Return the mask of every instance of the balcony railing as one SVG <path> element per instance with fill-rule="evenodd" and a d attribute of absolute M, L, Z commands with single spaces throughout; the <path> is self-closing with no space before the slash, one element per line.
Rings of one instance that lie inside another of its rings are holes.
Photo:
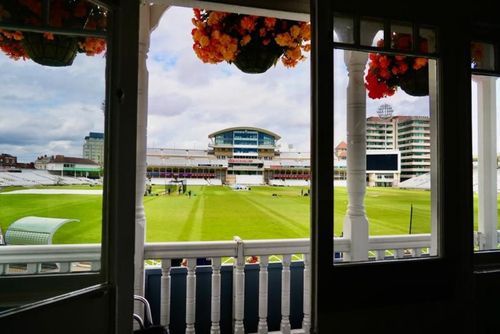
<path fill-rule="evenodd" d="M 245 298 L 258 298 L 258 333 L 268 333 L 268 289 L 273 288 L 269 286 L 268 269 L 270 263 L 281 263 L 281 320 L 280 333 L 291 333 L 290 316 L 290 305 L 295 302 L 291 299 L 291 263 L 298 261 L 303 262 L 302 321 L 301 328 L 293 331 L 307 333 L 311 323 L 310 287 L 310 256 L 309 239 L 251 240 L 245 241 L 236 237 L 231 241 L 190 242 L 146 243 L 144 252 L 145 260 L 149 263 L 161 268 L 160 322 L 164 325 L 169 325 L 171 311 L 171 272 L 173 259 L 186 259 L 185 264 L 187 271 L 185 278 L 185 333 L 194 333 L 196 302 L 197 258 L 210 258 L 211 274 L 211 333 L 220 333 L 221 305 L 221 266 L 232 266 L 233 329 L 235 333 L 244 333 Z M 86 270 L 91 271 L 100 270 L 100 244 L 76 245 L 3 246 L 0 250 L 0 275 L 29 275 L 59 272 L 64 273 Z M 417 257 L 428 254 L 431 242 L 430 234 L 375 236 L 369 238 L 369 256 L 370 260 L 399 259 L 410 257 Z M 253 256 L 257 257 L 258 273 L 258 292 L 245 296 L 245 269 L 248 265 L 248 259 Z M 335 262 L 341 262 L 344 254 L 350 252 L 351 244 L 349 239 L 335 237 L 334 244 Z M 480 237 L 475 237 L 475 244 L 479 242 Z"/>

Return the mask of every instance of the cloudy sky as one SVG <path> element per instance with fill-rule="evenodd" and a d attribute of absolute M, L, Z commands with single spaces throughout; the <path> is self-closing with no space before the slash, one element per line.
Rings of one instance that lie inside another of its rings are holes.
<path fill-rule="evenodd" d="M 310 92 L 309 59 L 292 69 L 286 69 L 280 63 L 263 74 L 258 75 L 244 74 L 234 66 L 224 63 L 214 65 L 201 63 L 192 50 L 191 25 L 192 10 L 182 8 L 171 8 L 164 15 L 158 27 L 152 35 L 148 64 L 150 78 L 149 95 L 148 147 L 207 148 L 209 133 L 231 126 L 250 126 L 266 128 L 282 136 L 282 148 L 288 148 L 289 143 L 296 150 L 309 151 L 310 104 Z M 104 98 L 104 80 L 105 60 L 103 56 L 89 57 L 79 54 L 72 66 L 63 68 L 44 67 L 29 61 L 12 61 L 0 53 L 0 62 L 2 85 L 0 92 L 0 153 L 9 153 L 17 156 L 21 162 L 33 161 L 37 156 L 45 154 L 62 154 L 81 157 L 84 138 L 91 131 L 102 131 L 104 122 L 101 104 Z M 335 51 L 335 144 L 345 139 L 345 91 L 348 79 L 341 51 Z M 368 116 L 375 115 L 378 107 L 384 103 L 392 104 L 396 115 L 428 115 L 428 97 L 415 98 L 401 92 L 388 99 L 366 101 Z"/>

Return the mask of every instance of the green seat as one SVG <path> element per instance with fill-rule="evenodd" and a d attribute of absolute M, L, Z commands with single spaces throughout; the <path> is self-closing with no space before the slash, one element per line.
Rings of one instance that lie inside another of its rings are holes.
<path fill-rule="evenodd" d="M 27 216 L 17 220 L 8 227 L 5 234 L 5 243 L 8 245 L 30 245 L 51 244 L 53 236 L 62 225 L 69 222 L 79 221 L 78 219 L 56 218 L 52 218 L 31 216 Z"/>

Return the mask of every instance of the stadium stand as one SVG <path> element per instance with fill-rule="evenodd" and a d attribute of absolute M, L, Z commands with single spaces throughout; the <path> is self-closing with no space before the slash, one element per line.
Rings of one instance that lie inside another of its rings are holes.
<path fill-rule="evenodd" d="M 23 186 L 27 187 L 32 186 L 55 185 L 91 185 L 102 184 L 102 180 L 90 179 L 82 177 L 73 177 L 54 175 L 45 170 L 22 169 L 12 172 L 4 171 L 0 172 L 0 186 L 6 187 L 9 186 Z"/>
<path fill-rule="evenodd" d="M 414 189 L 424 189 L 428 190 L 431 188 L 430 183 L 430 172 L 410 179 L 402 182 L 399 184 L 399 188 Z M 473 184 L 472 184 L 474 192 L 478 192 L 478 170 L 476 166 L 474 166 L 473 171 Z M 497 192 L 500 192 L 500 169 L 497 169 Z"/>

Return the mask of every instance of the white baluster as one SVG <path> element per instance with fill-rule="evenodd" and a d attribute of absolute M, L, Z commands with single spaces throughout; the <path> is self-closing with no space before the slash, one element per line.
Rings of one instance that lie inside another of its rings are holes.
<path fill-rule="evenodd" d="M 283 266 L 282 271 L 281 308 L 282 318 L 280 327 L 281 333 L 286 334 L 290 334 L 291 328 L 289 319 L 290 313 L 290 281 L 291 275 L 290 270 L 291 258 L 291 254 L 286 254 L 288 255 L 283 255 L 282 266 Z"/>
<path fill-rule="evenodd" d="M 309 333 L 311 325 L 311 283 L 310 260 L 310 254 L 304 254 L 304 261 L 303 284 L 303 310 L 304 316 L 302 324 L 302 328 L 305 333 Z"/>
<path fill-rule="evenodd" d="M 395 254 L 395 258 L 399 259 L 404 258 L 404 249 L 396 249 L 395 252 L 396 250 Z"/>
<path fill-rule="evenodd" d="M 385 250 L 377 250 L 376 253 L 376 260 L 381 260 L 385 259 Z"/>
<path fill-rule="evenodd" d="M 416 248 L 412 251 L 414 251 L 414 257 L 421 257 L 422 255 L 422 249 L 420 248 Z"/>
<path fill-rule="evenodd" d="M 212 266 L 212 277 L 211 314 L 211 319 L 212 323 L 211 328 L 211 334 L 220 334 L 220 314 L 221 292 L 221 258 L 211 258 Z"/>
<path fill-rule="evenodd" d="M 170 291 L 171 279 L 170 275 L 171 261 L 170 259 L 163 259 L 161 262 L 161 268 L 162 272 L 161 281 L 161 288 L 160 311 L 160 323 L 168 328 L 170 320 Z"/>
<path fill-rule="evenodd" d="M 258 334 L 267 334 L 268 332 L 267 318 L 268 312 L 268 270 L 269 256 L 261 256 L 259 265 L 260 269 L 259 274 L 259 313 Z"/>
<path fill-rule="evenodd" d="M 101 267 L 101 262 L 99 261 L 93 261 L 91 262 L 91 266 L 90 270 L 93 271 L 99 271 Z"/>
<path fill-rule="evenodd" d="M 244 290 L 245 286 L 244 283 L 245 275 L 244 271 L 245 263 L 245 259 L 243 251 L 243 242 L 238 238 L 234 238 L 237 243 L 237 255 L 235 263 L 233 279 L 234 281 L 234 334 L 244 334 L 244 322 L 243 324 L 244 316 Z"/>
<path fill-rule="evenodd" d="M 26 269 L 26 274 L 35 274 L 40 272 L 41 266 L 39 263 L 28 263 Z"/>
<path fill-rule="evenodd" d="M 71 264 L 70 262 L 64 262 L 62 263 L 58 263 L 59 271 L 61 273 L 65 273 L 70 272 L 70 268 Z"/>
<path fill-rule="evenodd" d="M 186 280 L 186 334 L 195 333 L 195 321 L 196 299 L 196 272 L 195 274 L 196 266 L 196 258 L 191 258 L 187 260 L 187 271 L 188 269 Z"/>

